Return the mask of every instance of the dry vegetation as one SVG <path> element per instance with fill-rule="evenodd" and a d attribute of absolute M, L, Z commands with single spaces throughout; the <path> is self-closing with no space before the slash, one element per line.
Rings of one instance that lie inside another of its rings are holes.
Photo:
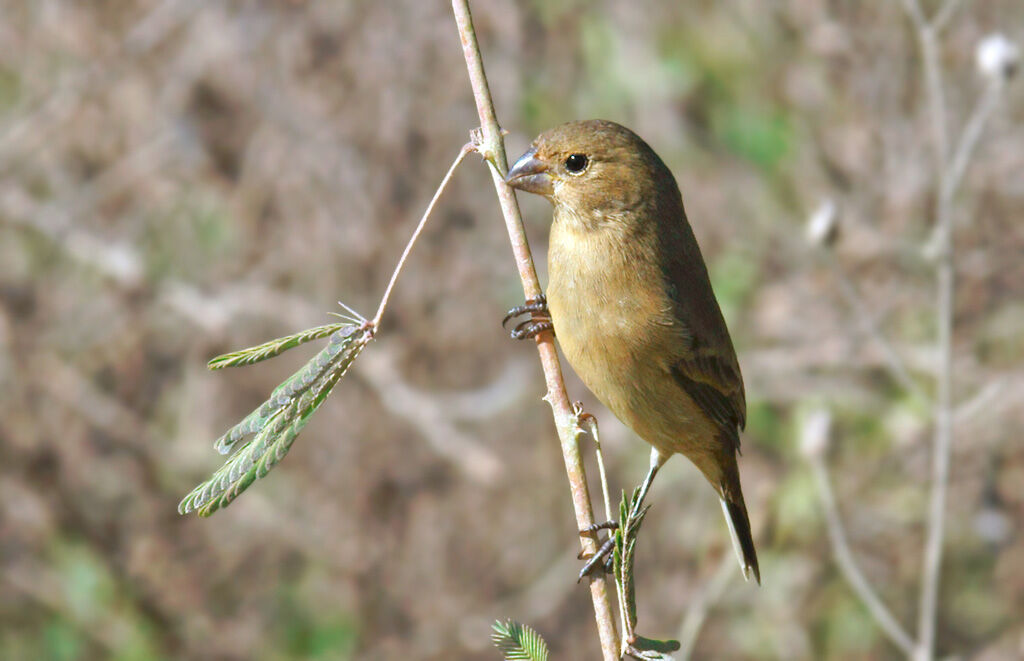
<path fill-rule="evenodd" d="M 413 222 L 477 119 L 448 3 L 122 0 L 103 3 L 1 0 L 0 5 L 0 659 L 490 659 L 489 622 L 511 616 L 542 631 L 558 659 L 595 659 L 597 644 L 587 590 L 574 584 L 577 547 L 562 463 L 533 350 L 508 341 L 497 322 L 521 294 L 487 172 L 471 158 L 454 180 L 398 288 L 380 334 L 274 473 L 210 521 L 177 516 L 178 499 L 219 464 L 209 445 L 305 359 L 302 348 L 263 366 L 208 374 L 204 361 L 218 353 L 326 322 L 338 299 L 371 314 Z M 935 180 L 921 59 L 899 2 L 659 2 L 640 12 L 630 2 L 480 1 L 473 9 L 499 114 L 516 154 L 538 130 L 571 118 L 600 116 L 628 123 L 656 147 L 677 175 L 740 354 L 750 406 L 742 469 L 762 560 L 763 588 L 742 584 L 714 496 L 682 459 L 672 460 L 655 485 L 639 551 L 640 621 L 645 633 L 673 636 L 706 614 L 695 652 L 706 658 L 899 658 L 835 567 L 811 469 L 798 449 L 798 432 L 807 411 L 825 406 L 834 418 L 827 460 L 853 552 L 895 617 L 914 630 L 933 435 L 927 406 L 892 377 L 883 353 L 843 296 L 844 273 L 929 398 L 936 368 L 934 266 L 920 251 L 931 233 Z M 956 204 L 955 427 L 938 632 L 938 652 L 986 661 L 1018 658 L 1024 648 L 1024 443 L 1024 224 L 1024 85 L 1010 86 L 984 133 Z M 958 132 L 985 86 L 973 63 L 976 42 L 995 29 L 1024 42 L 1024 8 L 1018 0 L 965 0 L 940 39 L 951 133 Z M 570 377 L 569 392 L 599 416 L 614 489 L 640 481 L 648 452 Z M 804 221 L 825 198 L 835 200 L 843 230 L 831 258 L 804 241 Z M 543 262 L 548 211 L 543 201 L 523 200 L 535 251 Z"/>

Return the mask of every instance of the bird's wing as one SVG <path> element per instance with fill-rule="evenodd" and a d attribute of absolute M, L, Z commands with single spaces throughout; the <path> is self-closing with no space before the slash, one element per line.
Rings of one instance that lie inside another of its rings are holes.
<path fill-rule="evenodd" d="M 742 381 L 735 359 L 729 360 L 716 356 L 697 354 L 680 359 L 672 365 L 671 372 L 675 380 L 712 420 L 726 431 L 731 432 L 745 427 L 745 398 Z"/>
<path fill-rule="evenodd" d="M 684 350 L 674 356 L 669 367 L 675 379 L 683 389 L 724 431 L 733 436 L 745 426 L 746 408 L 742 376 L 729 333 L 710 284 L 708 273 L 695 238 L 682 210 L 681 200 L 679 206 L 666 216 L 674 217 L 668 222 L 662 222 L 660 230 L 665 238 L 662 262 L 670 303 L 676 322 L 685 329 L 689 341 Z"/>

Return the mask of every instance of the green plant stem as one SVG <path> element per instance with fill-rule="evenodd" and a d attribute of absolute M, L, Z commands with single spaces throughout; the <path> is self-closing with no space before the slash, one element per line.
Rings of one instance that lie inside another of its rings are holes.
<path fill-rule="evenodd" d="M 481 125 L 481 133 L 478 150 L 488 163 L 499 200 L 525 296 L 532 299 L 542 293 L 535 269 L 514 191 L 503 180 L 508 167 L 503 139 L 489 90 L 467 0 L 451 0 Z M 579 442 L 581 431 L 564 386 L 561 369 L 551 331 L 537 335 L 536 342 L 547 388 L 546 399 L 552 408 L 571 490 L 578 530 L 586 528 L 595 522 Z M 607 661 L 620 659 L 620 644 L 605 578 L 590 578 L 590 590 L 598 628 L 603 658 Z M 584 553 L 593 554 L 598 550 L 596 533 L 580 536 Z"/>

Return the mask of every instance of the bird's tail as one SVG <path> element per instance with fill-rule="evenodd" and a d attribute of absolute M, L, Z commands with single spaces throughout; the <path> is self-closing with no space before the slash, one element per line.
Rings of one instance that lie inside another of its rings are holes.
<path fill-rule="evenodd" d="M 744 578 L 749 581 L 752 575 L 758 584 L 760 584 L 760 576 L 758 562 L 747 511 L 737 477 L 735 485 L 732 489 L 723 489 L 721 499 L 722 508 L 728 525 L 733 547 L 744 574 Z"/>

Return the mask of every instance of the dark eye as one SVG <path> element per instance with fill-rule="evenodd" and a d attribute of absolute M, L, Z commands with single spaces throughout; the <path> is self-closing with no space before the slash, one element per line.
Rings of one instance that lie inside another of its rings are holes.
<path fill-rule="evenodd" d="M 567 157 L 565 163 L 566 170 L 571 174 L 580 174 L 586 169 L 589 161 L 586 155 L 578 153 L 574 153 Z"/>

